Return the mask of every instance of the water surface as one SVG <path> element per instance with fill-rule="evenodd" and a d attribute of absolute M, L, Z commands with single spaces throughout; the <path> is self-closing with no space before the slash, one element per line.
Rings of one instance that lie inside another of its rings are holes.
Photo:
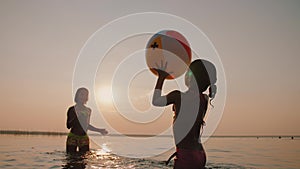
<path fill-rule="evenodd" d="M 170 150 L 163 154 L 149 158 L 129 158 L 116 155 L 107 150 L 117 148 L 122 148 L 122 137 L 100 137 L 103 141 L 102 148 L 91 142 L 91 152 L 85 155 L 68 156 L 65 152 L 65 144 L 66 136 L 25 135 L 8 135 L 4 134 L 0 136 L 0 160 L 1 168 L 78 168 L 141 168 L 173 168 L 173 160 L 167 167 L 164 162 L 174 151 Z M 215 137 L 208 140 L 204 145 L 207 155 L 207 168 L 300 168 L 300 138 L 297 137 L 293 139 L 287 137 L 279 139 L 278 137 L 257 138 L 255 137 Z M 172 138 L 160 138 L 163 139 L 170 139 L 172 142 Z"/>

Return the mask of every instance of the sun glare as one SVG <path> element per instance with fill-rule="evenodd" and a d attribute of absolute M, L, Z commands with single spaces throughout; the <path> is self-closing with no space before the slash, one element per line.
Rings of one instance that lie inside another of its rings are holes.
<path fill-rule="evenodd" d="M 113 96 L 111 87 L 107 86 L 99 88 L 98 93 L 98 98 L 100 103 L 103 104 L 108 105 L 112 105 L 113 101 Z"/>

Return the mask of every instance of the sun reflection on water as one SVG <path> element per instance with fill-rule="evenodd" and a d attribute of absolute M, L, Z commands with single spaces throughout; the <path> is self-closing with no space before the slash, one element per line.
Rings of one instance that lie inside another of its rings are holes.
<path fill-rule="evenodd" d="M 104 144 L 100 145 L 101 149 L 97 149 L 95 152 L 96 155 L 98 156 L 105 155 L 109 155 L 111 153 L 111 149 L 108 147 L 106 143 L 102 143 Z"/>

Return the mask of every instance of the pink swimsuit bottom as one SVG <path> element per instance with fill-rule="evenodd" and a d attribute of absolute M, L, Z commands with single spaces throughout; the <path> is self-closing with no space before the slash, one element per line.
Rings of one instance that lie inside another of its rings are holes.
<path fill-rule="evenodd" d="M 195 150 L 183 149 L 177 148 L 177 154 L 175 159 L 174 168 L 175 169 L 200 169 L 205 168 L 206 160 L 206 155 L 204 150 Z"/>

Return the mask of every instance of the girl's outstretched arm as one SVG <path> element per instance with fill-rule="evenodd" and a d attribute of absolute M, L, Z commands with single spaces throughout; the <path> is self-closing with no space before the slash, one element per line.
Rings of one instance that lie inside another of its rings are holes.
<path fill-rule="evenodd" d="M 101 133 L 103 135 L 109 134 L 108 133 L 106 129 L 102 129 L 98 128 L 95 127 L 90 124 L 88 127 L 88 131 L 89 130 Z"/>

